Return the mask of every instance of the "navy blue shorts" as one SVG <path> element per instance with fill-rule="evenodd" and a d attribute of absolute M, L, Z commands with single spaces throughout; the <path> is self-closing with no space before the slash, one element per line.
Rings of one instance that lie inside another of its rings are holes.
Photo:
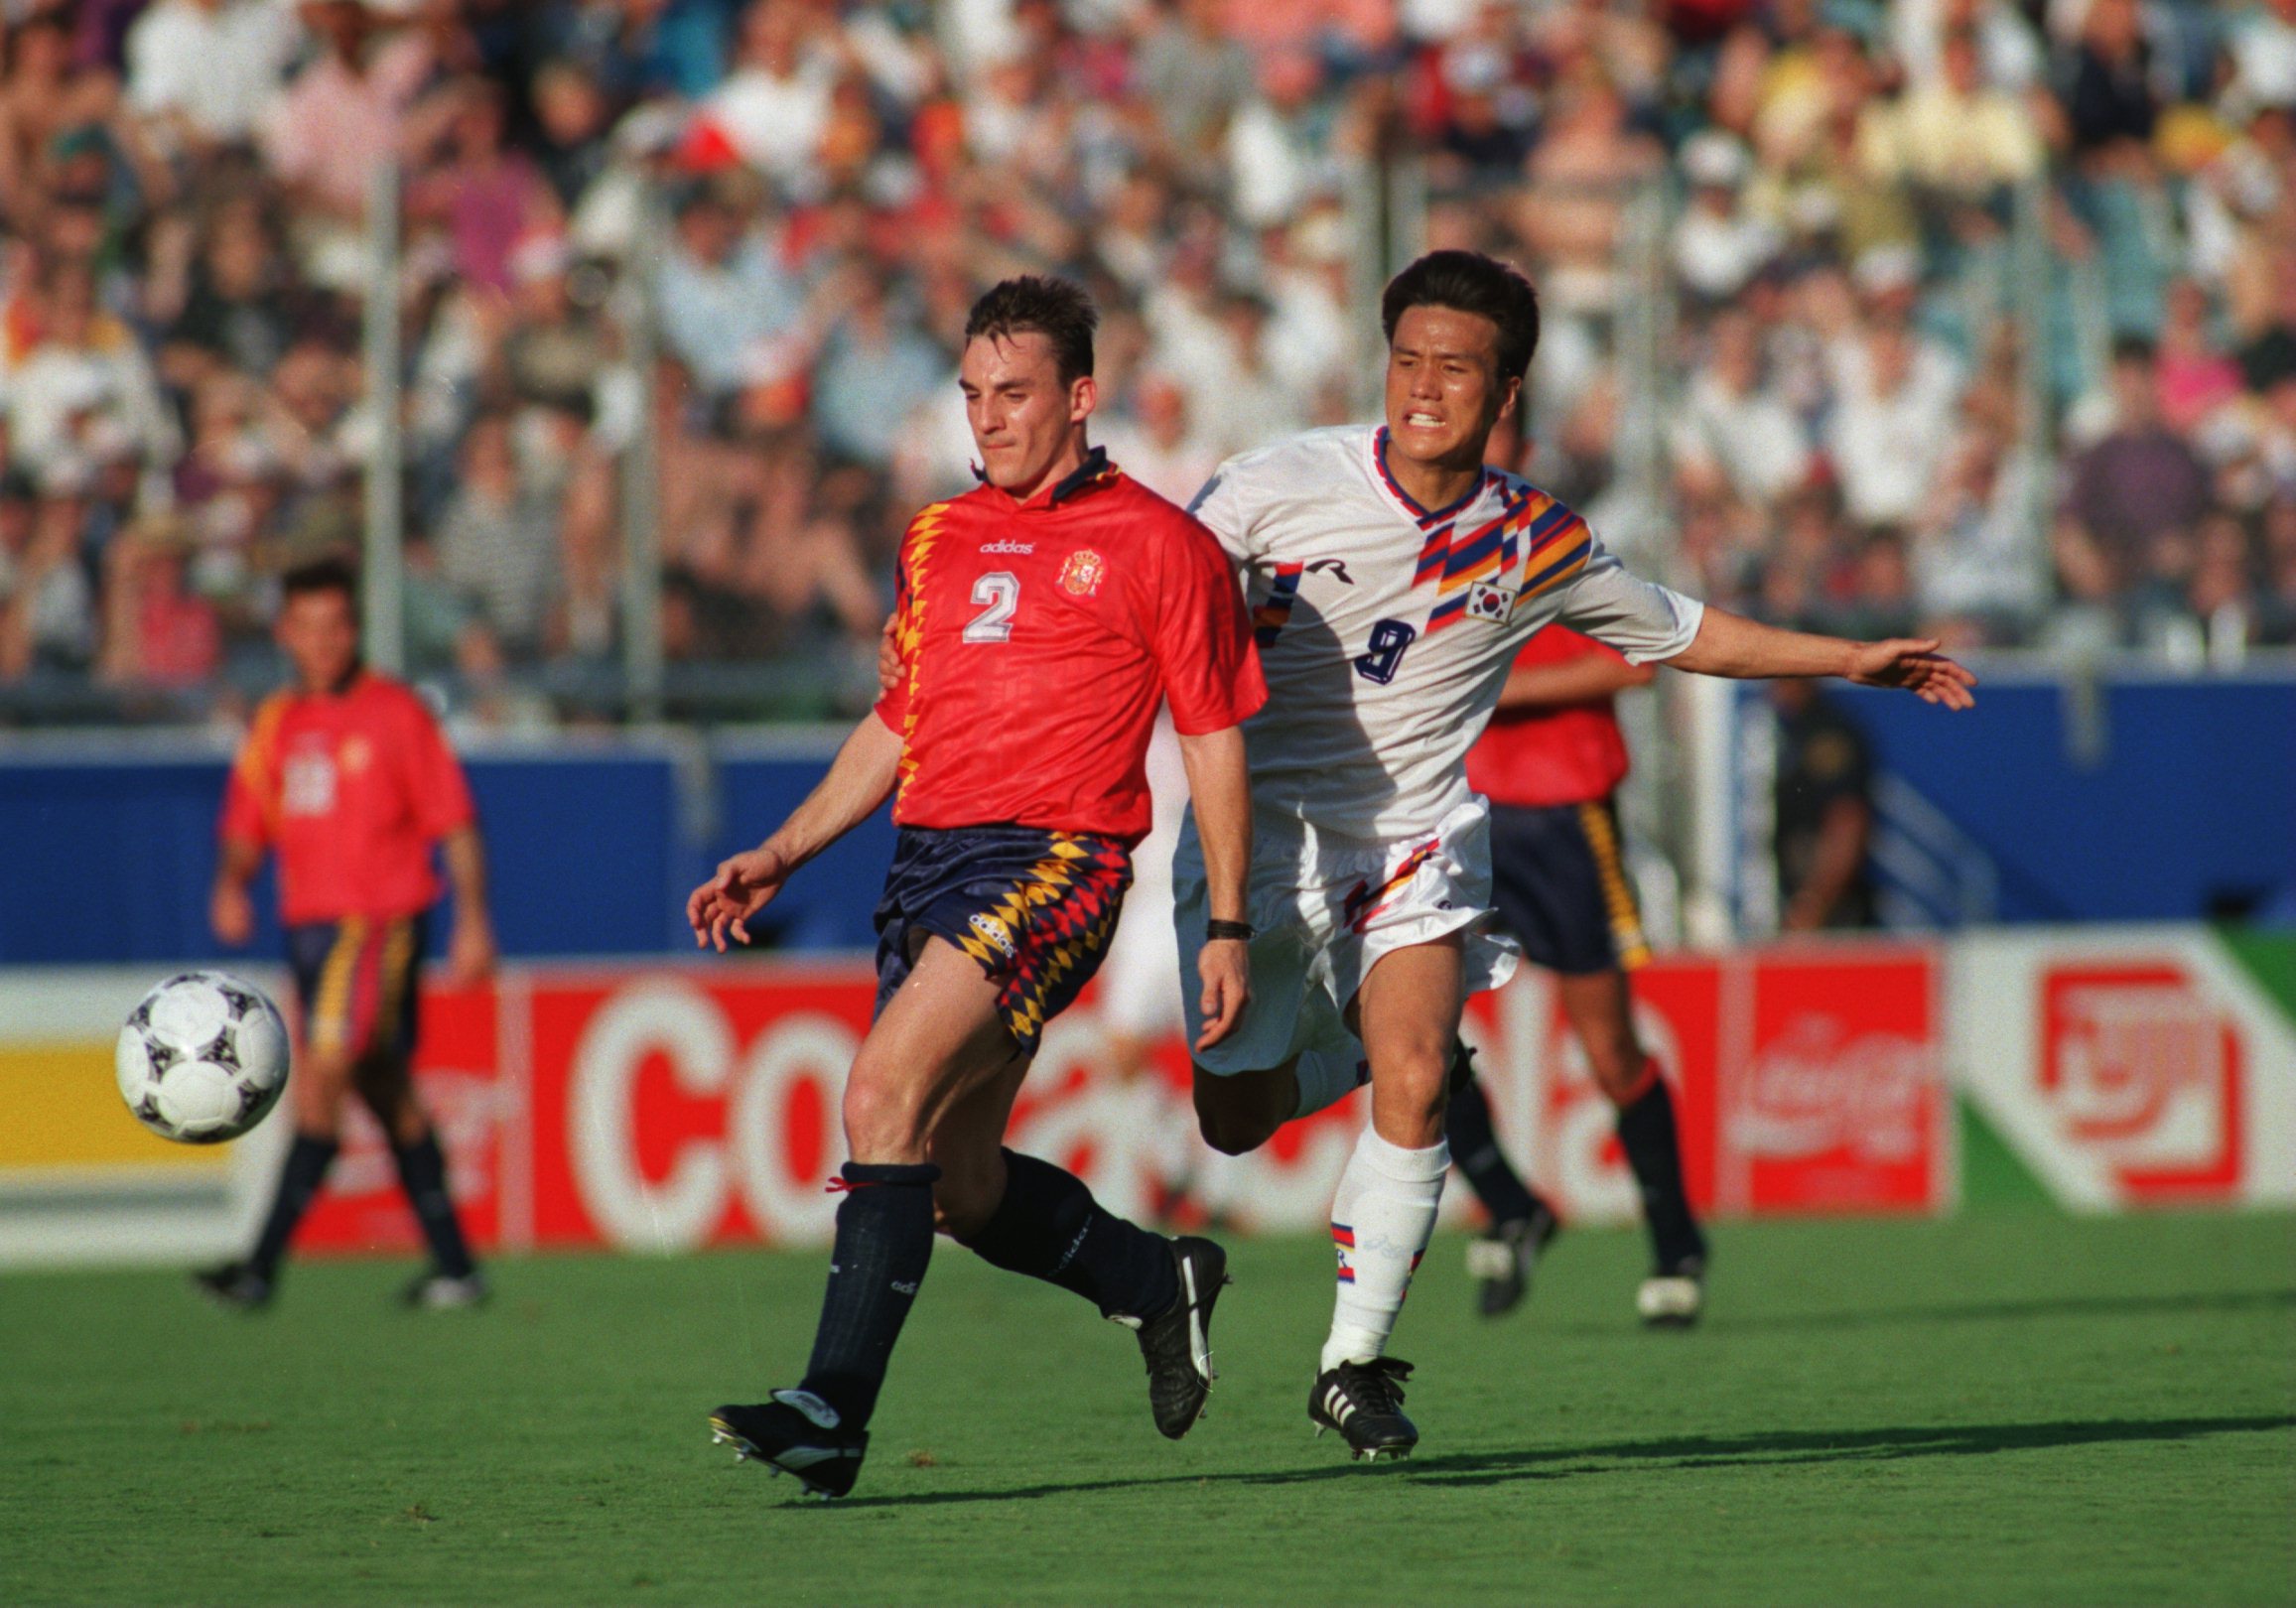
<path fill-rule="evenodd" d="M 1585 975 L 1641 966 L 1650 958 L 1632 888 L 1624 869 L 1614 801 L 1607 798 L 1597 802 L 1553 806 L 1491 806 L 1491 836 L 1495 906 L 1503 926 L 1521 942 L 1527 959 L 1561 975 Z"/>
<path fill-rule="evenodd" d="M 303 1042 L 313 1051 L 345 1053 L 354 1061 L 408 1066 L 418 1030 L 418 976 L 427 947 L 427 919 L 419 915 L 392 919 L 349 916 L 338 922 L 292 925 L 285 934 L 302 1010 Z"/>
<path fill-rule="evenodd" d="M 906 979 L 927 936 L 939 936 L 967 952 L 1000 987 L 998 1010 L 1024 1057 L 1034 1055 L 1045 1023 L 1069 1005 L 1095 974 L 1107 952 L 1131 875 L 1129 852 L 1114 839 L 1012 825 L 946 829 L 900 828 L 877 916 L 879 1012 Z"/>

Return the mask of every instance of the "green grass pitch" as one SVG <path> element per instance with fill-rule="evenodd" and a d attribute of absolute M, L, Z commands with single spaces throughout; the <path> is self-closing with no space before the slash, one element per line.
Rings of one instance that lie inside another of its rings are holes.
<path fill-rule="evenodd" d="M 403 1266 L 298 1266 L 272 1314 L 252 1319 L 207 1309 L 175 1273 L 79 1273 L 0 1277 L 0 1604 L 108 1603 L 1381 1604 L 1475 1602 L 2036 1603 L 2296 1602 L 2296 1218 L 2204 1216 L 2074 1222 L 2042 1211 L 1936 1222 L 1722 1226 L 1707 1326 L 1689 1335 L 1642 1334 L 1630 1320 L 1640 1237 L 1619 1231 L 1566 1234 L 1523 1314 L 1492 1324 L 1474 1318 L 1455 1237 L 1432 1249 L 1395 1346 L 1420 1366 L 1409 1402 L 1425 1438 L 1408 1464 L 1356 1467 L 1304 1422 L 1305 1384 L 1329 1306 L 1328 1249 L 1301 1239 L 1240 1244 L 1215 1333 L 1222 1373 L 1209 1417 L 1178 1445 L 1152 1432 L 1132 1338 L 1063 1293 L 998 1273 L 943 1245 L 901 1348 L 859 1491 L 826 1508 L 707 1442 L 705 1410 L 794 1380 L 805 1355 L 823 1265 L 819 1255 L 718 1255 L 675 1261 L 566 1257 L 502 1264 L 489 1311 L 425 1317 L 388 1308 Z"/>

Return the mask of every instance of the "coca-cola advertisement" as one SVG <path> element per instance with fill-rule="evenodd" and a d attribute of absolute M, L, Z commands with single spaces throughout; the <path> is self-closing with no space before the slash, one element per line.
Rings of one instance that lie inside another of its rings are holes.
<path fill-rule="evenodd" d="M 826 1190 L 845 1154 L 837 1116 L 845 1072 L 868 1026 L 875 983 L 859 962 L 745 962 L 688 967 L 518 969 L 482 991 L 428 993 L 418 1073 L 439 1117 L 470 1225 L 482 1243 L 513 1248 L 601 1245 L 661 1253 L 729 1243 L 818 1244 L 830 1234 L 836 1199 Z M 1923 950 L 1893 948 L 1801 956 L 1667 959 L 1636 974 L 1642 1035 L 1675 1089 L 1692 1197 L 1719 1215 L 1811 1211 L 1935 1211 L 1950 1202 L 1947 1103 L 1940 1080 L 1934 964 Z M 1093 995 L 1052 1024 L 1013 1117 L 1013 1143 L 1075 1169 L 1116 1212 L 1149 1216 L 1183 1193 L 1190 1208 L 1250 1230 L 1319 1227 L 1362 1115 L 1361 1095 L 1284 1131 L 1254 1156 L 1219 1157 L 1196 1139 L 1183 1045 L 1164 1043 L 1146 1072 L 1118 1078 Z M 1569 1215 L 1593 1220 L 1632 1217 L 1635 1195 L 1601 1099 L 1543 980 L 1530 975 L 1470 1005 L 1468 1024 L 1508 1144 Z M 414 1239 L 379 1131 L 353 1120 L 332 1188 L 306 1227 L 308 1245 L 339 1249 L 412 1249 Z M 1465 1191 L 1451 1191 L 1450 1212 L 1466 1215 Z"/>

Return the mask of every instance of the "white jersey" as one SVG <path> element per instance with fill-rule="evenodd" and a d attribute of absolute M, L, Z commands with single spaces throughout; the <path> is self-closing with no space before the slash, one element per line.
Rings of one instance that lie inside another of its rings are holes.
<path fill-rule="evenodd" d="M 1639 663 L 1669 658 L 1690 645 L 1704 605 L 1626 572 L 1569 508 L 1520 477 L 1488 469 L 1467 496 L 1444 510 L 1423 510 L 1387 471 L 1384 426 L 1319 429 L 1229 460 L 1190 504 L 1242 569 L 1270 699 L 1245 726 L 1256 809 L 1299 821 L 1313 833 L 1379 841 L 1432 833 L 1469 796 L 1462 761 L 1488 722 L 1517 651 L 1538 628 L 1557 618 Z"/>

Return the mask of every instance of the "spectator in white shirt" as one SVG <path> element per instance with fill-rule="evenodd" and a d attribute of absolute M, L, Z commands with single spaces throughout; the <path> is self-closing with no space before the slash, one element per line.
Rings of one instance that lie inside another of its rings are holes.
<path fill-rule="evenodd" d="M 52 270 L 44 302 L 45 330 L 39 342 L 9 376 L 6 400 L 15 457 L 20 465 L 36 471 L 72 458 L 101 463 L 132 456 L 146 463 L 160 463 L 175 443 L 175 432 L 162 403 L 150 364 L 132 331 L 97 306 L 93 274 L 83 263 L 65 263 Z"/>
<path fill-rule="evenodd" d="M 1675 228 L 1671 248 L 1676 271 L 1686 288 L 1711 303 L 1734 297 L 1783 248 L 1783 237 L 1774 225 L 1741 205 L 1741 191 L 1749 172 L 1750 160 L 1743 144 L 1720 130 L 1703 130 L 1684 143 L 1680 163 L 1690 188 L 1689 203 Z"/>
<path fill-rule="evenodd" d="M 787 0 L 757 0 L 742 18 L 740 50 L 735 69 L 702 106 L 702 117 L 722 134 L 743 161 L 790 189 L 803 191 L 817 175 L 821 143 L 829 125 L 836 71 L 833 64 L 821 53 L 808 49 L 802 12 Z"/>
<path fill-rule="evenodd" d="M 1709 361 L 1691 379 L 1685 415 L 1677 423 L 1673 442 L 1678 468 L 1702 480 L 1725 477 L 1740 496 L 1756 502 L 1774 502 L 1808 479 L 1812 449 L 1801 422 L 1785 401 L 1763 383 L 1759 334 L 1752 320 L 1741 314 L 1724 314 L 1712 324 Z"/>
<path fill-rule="evenodd" d="M 132 109 L 175 136 L 178 144 L 195 152 L 250 140 L 281 85 L 282 75 L 297 45 L 297 30 L 289 10 L 277 0 L 159 0 L 131 26 L 125 42 L 128 101 Z"/>
<path fill-rule="evenodd" d="M 1926 353 L 1902 318 L 1876 318 L 1863 341 L 1843 352 L 1836 369 L 1837 403 L 1826 442 L 1850 518 L 1863 525 L 1916 522 L 1934 487 L 1950 437 L 1958 383 L 1949 358 L 1943 371 L 1924 361 Z"/>

